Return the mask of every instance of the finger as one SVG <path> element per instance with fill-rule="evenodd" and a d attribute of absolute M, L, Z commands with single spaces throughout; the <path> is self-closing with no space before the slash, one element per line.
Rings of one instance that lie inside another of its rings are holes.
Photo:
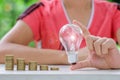
<path fill-rule="evenodd" d="M 86 39 L 86 44 L 88 48 L 91 52 L 94 51 L 93 42 L 93 38 L 92 40 L 91 36 L 87 36 Z"/>
<path fill-rule="evenodd" d="M 105 40 L 106 42 L 106 38 L 99 38 L 94 42 L 94 46 L 95 52 L 97 55 L 102 57 L 102 44 Z"/>
<path fill-rule="evenodd" d="M 109 52 L 108 53 L 109 49 L 111 49 L 116 47 L 116 45 L 115 41 L 111 39 L 107 39 L 102 45 L 102 53 L 104 54 L 108 54 Z"/>
<path fill-rule="evenodd" d="M 90 61 L 86 60 L 82 61 L 81 61 L 76 64 L 71 66 L 71 70 L 74 70 L 82 68 L 91 67 Z"/>
<path fill-rule="evenodd" d="M 100 38 L 90 35 L 86 37 L 86 44 L 88 48 L 91 52 L 94 51 L 94 42 Z"/>
<path fill-rule="evenodd" d="M 86 26 L 85 26 L 78 21 L 77 20 L 73 20 L 73 24 L 74 24 L 78 25 L 81 29 L 85 38 L 86 36 L 90 35 L 89 31 L 87 30 Z"/>
<path fill-rule="evenodd" d="M 81 29 L 83 33 L 84 38 L 85 38 L 88 49 L 91 51 L 93 50 L 93 41 L 91 37 L 90 38 L 90 33 L 89 32 L 85 26 L 79 22 L 75 20 L 73 20 L 73 23 L 79 26 Z"/>

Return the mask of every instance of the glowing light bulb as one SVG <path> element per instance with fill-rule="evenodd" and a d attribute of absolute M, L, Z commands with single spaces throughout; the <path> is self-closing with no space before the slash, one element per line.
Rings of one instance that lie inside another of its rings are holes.
<path fill-rule="evenodd" d="M 80 47 L 81 41 L 82 43 L 83 35 L 82 37 L 82 32 L 79 26 L 72 24 L 67 24 L 65 25 L 60 29 L 59 34 L 60 41 L 65 49 L 66 53 L 67 53 L 68 61 L 69 63 L 73 64 L 77 62 L 77 57 L 78 51 Z"/>

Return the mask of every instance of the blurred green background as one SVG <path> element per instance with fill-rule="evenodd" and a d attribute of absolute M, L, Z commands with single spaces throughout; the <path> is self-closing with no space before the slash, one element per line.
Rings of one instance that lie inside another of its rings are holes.
<path fill-rule="evenodd" d="M 0 39 L 11 29 L 16 22 L 17 17 L 27 8 L 32 4 L 38 1 L 39 0 L 0 0 Z M 108 1 L 112 1 L 119 2 L 120 4 L 120 0 L 110 0 Z"/>
<path fill-rule="evenodd" d="M 32 4 L 38 1 L 39 0 L 0 0 L 0 39 L 12 28 L 15 23 L 18 16 L 27 8 Z"/>

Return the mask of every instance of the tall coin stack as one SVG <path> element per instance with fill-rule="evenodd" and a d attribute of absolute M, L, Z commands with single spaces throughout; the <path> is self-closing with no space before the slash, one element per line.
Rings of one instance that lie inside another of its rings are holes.
<path fill-rule="evenodd" d="M 6 70 L 13 70 L 14 68 L 14 56 L 12 55 L 6 55 L 5 58 L 5 66 Z"/>

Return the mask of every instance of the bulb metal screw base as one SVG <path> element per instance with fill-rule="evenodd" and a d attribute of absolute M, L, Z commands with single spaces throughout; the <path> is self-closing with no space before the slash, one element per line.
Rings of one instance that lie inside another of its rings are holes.
<path fill-rule="evenodd" d="M 77 54 L 69 54 L 67 55 L 68 57 L 68 62 L 71 64 L 76 64 L 77 60 Z"/>
<path fill-rule="evenodd" d="M 75 65 L 77 63 L 72 63 L 72 65 Z"/>

